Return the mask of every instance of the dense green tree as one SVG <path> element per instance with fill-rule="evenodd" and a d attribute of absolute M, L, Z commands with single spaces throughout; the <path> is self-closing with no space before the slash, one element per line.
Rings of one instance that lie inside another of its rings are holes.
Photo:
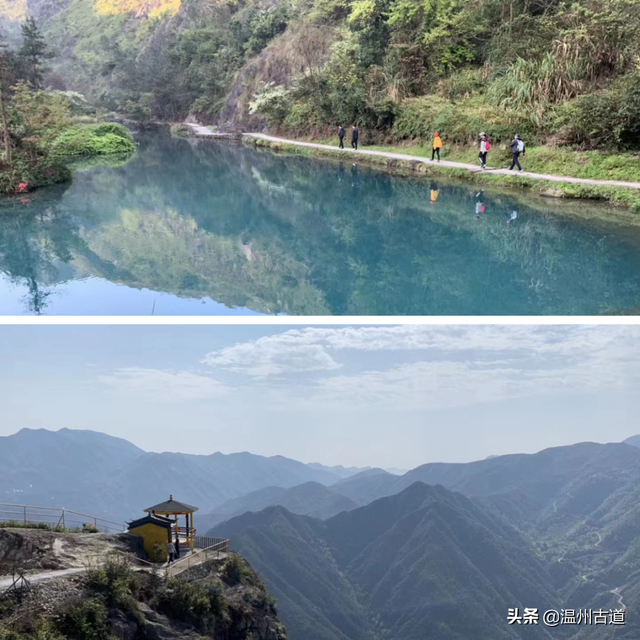
<path fill-rule="evenodd" d="M 51 59 L 53 56 L 48 47 L 42 34 L 33 17 L 28 17 L 21 26 L 23 43 L 18 52 L 18 58 L 22 62 L 25 79 L 36 89 L 42 88 L 42 83 L 45 70 L 45 61 Z"/>
<path fill-rule="evenodd" d="M 12 163 L 12 155 L 11 142 L 8 121 L 8 105 L 7 105 L 11 75 L 12 75 L 11 61 L 7 46 L 1 33 L 0 35 L 0 123 L 4 156 L 5 162 L 10 166 Z"/>

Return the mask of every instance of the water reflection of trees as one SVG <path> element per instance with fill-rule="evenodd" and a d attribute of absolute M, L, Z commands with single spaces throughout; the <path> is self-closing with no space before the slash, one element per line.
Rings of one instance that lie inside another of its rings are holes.
<path fill-rule="evenodd" d="M 46 190 L 46 196 L 39 196 L 5 199 L 0 204 L 0 271 L 8 276 L 14 283 L 26 286 L 28 293 L 25 300 L 26 307 L 29 312 L 38 315 L 44 313 L 52 288 L 59 276 L 57 265 L 71 260 L 73 247 L 79 242 L 76 225 L 65 215 L 57 211 L 66 186 L 59 186 Z"/>
<path fill-rule="evenodd" d="M 487 197 L 487 211 L 481 220 L 475 217 L 475 191 L 465 185 L 441 183 L 436 206 L 429 205 L 429 184 L 422 180 L 399 179 L 357 168 L 358 180 L 352 180 L 350 166 L 256 152 L 242 147 L 205 141 L 180 141 L 159 137 L 142 139 L 140 152 L 127 166 L 94 169 L 76 174 L 73 186 L 41 221 L 22 220 L 22 258 L 5 256 L 10 225 L 0 224 L 2 269 L 36 284 L 52 280 L 57 263 L 74 261 L 75 269 L 134 287 L 143 287 L 195 298 L 207 296 L 231 306 L 246 306 L 259 311 L 299 314 L 385 314 L 546 313 L 594 313 L 615 311 L 637 305 L 640 280 L 640 250 L 616 237 L 519 205 L 515 224 L 506 224 L 514 203 L 506 196 Z M 43 304 L 33 292 L 34 311 Z M 52 235 L 58 235 L 56 254 Z"/>

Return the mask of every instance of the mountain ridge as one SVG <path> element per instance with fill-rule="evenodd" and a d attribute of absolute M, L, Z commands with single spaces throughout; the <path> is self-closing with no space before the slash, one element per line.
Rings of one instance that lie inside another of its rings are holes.
<path fill-rule="evenodd" d="M 230 500 L 221 505 L 210 514 L 199 515 L 198 519 L 199 525 L 207 529 L 215 527 L 224 521 L 240 515 L 248 511 L 261 511 L 270 506 L 282 506 L 291 512 L 300 515 L 308 515 L 321 519 L 325 519 L 343 511 L 358 508 L 358 504 L 346 497 L 317 482 L 310 481 L 287 489 L 280 487 L 266 487 Z"/>
<path fill-rule="evenodd" d="M 470 628 L 483 630 L 473 638 L 499 640 L 520 636 L 505 630 L 504 618 L 507 599 L 515 605 L 536 600 L 540 606 L 551 606 L 552 595 L 542 582 L 550 579 L 515 529 L 502 532 L 500 519 L 496 520 L 462 495 L 418 482 L 400 493 L 323 521 L 289 513 L 282 507 L 271 507 L 259 513 L 249 513 L 219 525 L 212 533 L 228 537 L 262 574 L 280 602 L 283 618 L 293 640 L 305 638 L 309 620 L 300 618 L 304 602 L 322 601 L 328 629 L 337 628 L 339 632 L 321 636 L 329 638 L 372 638 L 377 633 L 390 633 L 411 640 L 437 633 L 442 640 L 462 637 L 460 619 L 465 619 Z M 488 606 L 496 592 L 505 609 L 489 607 L 493 615 L 472 614 L 468 609 L 471 592 Z M 339 599 L 329 606 L 322 595 L 313 595 L 316 580 L 335 583 Z M 480 544 L 487 562 L 493 565 L 493 573 L 473 558 L 471 544 Z M 314 567 L 314 580 L 306 581 L 292 567 L 302 563 Z M 495 560 L 507 544 L 509 562 L 496 564 Z M 464 583 L 467 605 L 456 599 Z M 515 563 L 515 557 L 529 568 L 521 574 Z M 459 568 L 460 574 L 451 585 L 445 576 L 455 574 Z M 358 631 L 353 631 L 353 617 L 357 616 Z M 505 580 L 513 587 L 506 590 L 500 581 Z M 480 597 L 483 591 L 493 595 Z"/>

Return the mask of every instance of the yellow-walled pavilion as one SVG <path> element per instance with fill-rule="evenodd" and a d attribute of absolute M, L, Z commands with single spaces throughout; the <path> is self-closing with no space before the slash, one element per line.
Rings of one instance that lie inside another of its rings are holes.
<path fill-rule="evenodd" d="M 170 495 L 169 500 L 148 508 L 143 511 L 154 516 L 161 516 L 171 520 L 172 518 L 173 526 L 173 536 L 177 547 L 185 545 L 193 551 L 195 543 L 196 530 L 194 526 L 194 521 L 193 514 L 199 508 L 174 500 L 173 495 Z M 178 518 L 180 516 L 185 516 L 185 526 L 180 528 Z"/>
<path fill-rule="evenodd" d="M 144 510 L 148 515 L 129 523 L 128 530 L 129 532 L 142 538 L 145 551 L 154 562 L 165 562 L 168 558 L 168 543 L 173 540 L 178 554 L 186 548 L 194 551 L 196 530 L 193 525 L 193 514 L 198 508 L 175 500 L 171 494 L 169 500 Z M 179 526 L 179 516 L 185 516 L 185 527 Z"/>

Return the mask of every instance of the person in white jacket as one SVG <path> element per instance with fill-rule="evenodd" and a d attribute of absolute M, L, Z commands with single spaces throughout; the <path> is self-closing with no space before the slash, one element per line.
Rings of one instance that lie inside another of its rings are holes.
<path fill-rule="evenodd" d="M 490 150 L 491 146 L 488 140 L 486 133 L 480 133 L 480 147 L 479 158 L 481 165 L 481 169 L 486 169 L 488 151 Z"/>

